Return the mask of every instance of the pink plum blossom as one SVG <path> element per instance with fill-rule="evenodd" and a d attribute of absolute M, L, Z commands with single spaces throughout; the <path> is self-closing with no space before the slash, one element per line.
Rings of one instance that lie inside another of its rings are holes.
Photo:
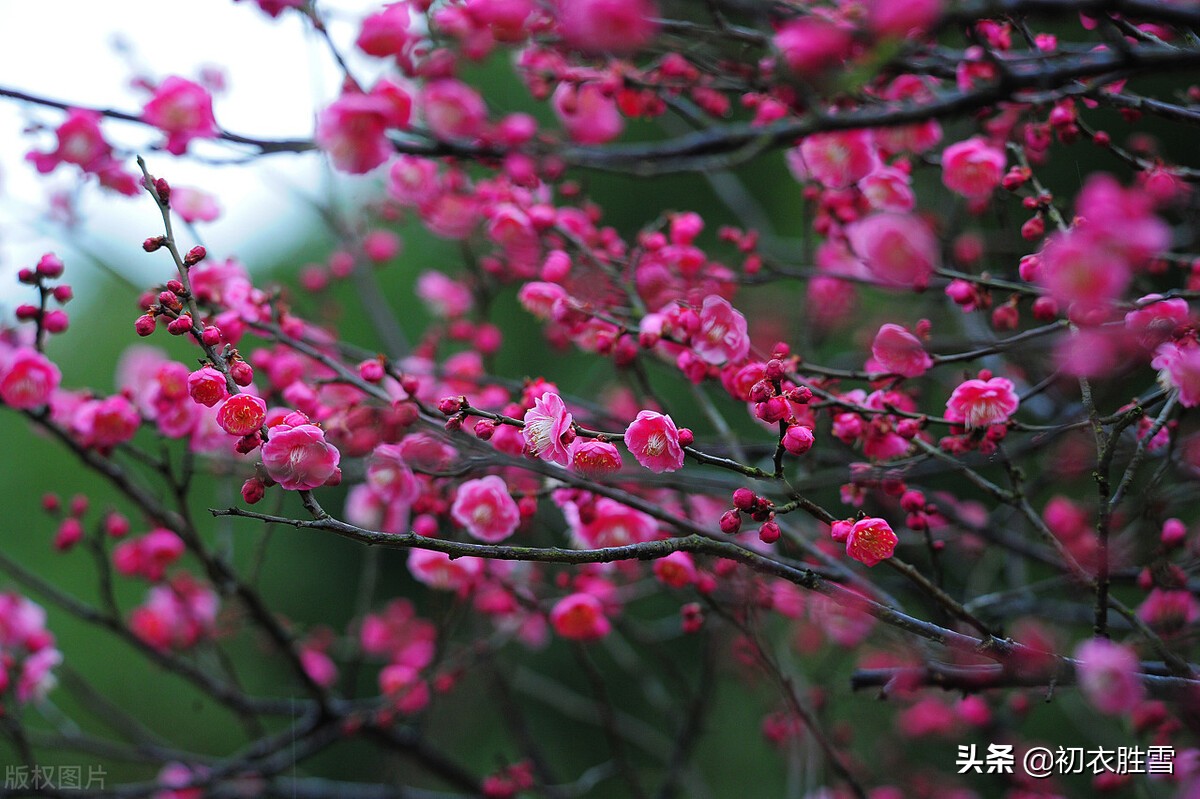
<path fill-rule="evenodd" d="M 431 697 L 428 685 L 419 675 L 417 670 L 404 664 L 394 663 L 386 666 L 380 671 L 379 682 L 381 693 L 391 701 L 396 710 L 404 714 L 412 714 L 418 712 L 428 705 Z"/>
<path fill-rule="evenodd" d="M 25 156 L 41 174 L 50 173 L 62 163 L 75 164 L 86 173 L 94 174 L 99 178 L 101 185 L 128 195 L 139 193 L 137 179 L 122 170 L 118 161 L 113 156 L 112 147 L 105 139 L 100 126 L 101 116 L 94 111 L 69 109 L 65 120 L 55 131 L 58 146 L 50 152 L 31 151 Z"/>
<path fill-rule="evenodd" d="M 1200 345 L 1193 339 L 1185 339 L 1179 342 L 1168 342 L 1159 346 L 1151 363 L 1152 367 L 1159 370 L 1159 381 L 1165 388 L 1178 390 L 1180 404 L 1186 407 L 1194 407 L 1200 403 Z"/>
<path fill-rule="evenodd" d="M 870 567 L 875 565 L 883 560 L 891 557 L 898 542 L 898 538 L 886 520 L 879 518 L 870 517 L 855 521 L 846 535 L 846 551 L 848 556 Z"/>
<path fill-rule="evenodd" d="M 886 372 L 913 378 L 921 376 L 933 365 L 933 361 L 918 338 L 902 326 L 889 323 L 881 326 L 872 344 L 872 355 L 877 365 Z"/>
<path fill-rule="evenodd" d="M 1163 636 L 1177 635 L 1193 628 L 1195 623 L 1200 616 L 1200 605 L 1190 591 L 1182 589 L 1153 588 L 1137 610 L 1137 615 L 1149 625 Z M 1186 537 L 1186 527 L 1181 534 Z"/>
<path fill-rule="evenodd" d="M 584 641 L 593 641 L 606 637 L 611 630 L 611 623 L 605 615 L 603 606 L 599 599 L 592 594 L 579 592 L 569 595 L 558 601 L 552 609 L 550 615 L 551 625 L 557 634 L 569 640 Z"/>
<path fill-rule="evenodd" d="M 572 140 L 581 144 L 602 144 L 619 136 L 624 128 L 624 122 L 612 97 L 606 95 L 599 85 L 593 82 L 577 86 L 564 82 L 559 84 L 552 98 L 552 108 Z"/>
<path fill-rule="evenodd" d="M 1091 704 L 1100 712 L 1109 715 L 1117 715 L 1130 712 L 1140 703 L 1144 695 L 1144 689 L 1138 674 L 1139 662 L 1135 653 L 1129 648 L 1103 638 L 1093 638 L 1084 642 L 1075 650 L 1076 666 L 1080 689 Z"/>
<path fill-rule="evenodd" d="M 229 394 L 225 376 L 212 366 L 206 365 L 187 376 L 187 389 L 191 398 L 197 403 L 211 408 L 226 398 Z"/>
<path fill-rule="evenodd" d="M 622 546 L 653 540 L 658 532 L 658 522 L 648 514 L 606 497 L 601 497 L 595 501 L 587 515 L 581 514 L 574 504 L 563 506 L 564 514 L 571 526 L 577 543 L 584 548 L 598 548 Z"/>
<path fill-rule="evenodd" d="M 698 574 L 693 558 L 689 553 L 678 551 L 671 553 L 665 557 L 655 560 L 652 569 L 656 579 L 671 588 L 683 588 L 694 583 Z"/>
<path fill-rule="evenodd" d="M 182 539 L 174 532 L 165 528 L 155 528 L 141 537 L 124 540 L 114 548 L 112 555 L 114 569 L 121 574 L 129 576 L 139 576 L 151 582 L 158 582 L 163 579 L 166 569 L 178 560 L 185 552 L 185 545 Z"/>
<path fill-rule="evenodd" d="M 812 16 L 803 16 L 789 20 L 780 26 L 774 37 L 773 42 L 784 62 L 791 71 L 803 77 L 810 77 L 838 65 L 850 55 L 854 42 L 852 29 Z"/>
<path fill-rule="evenodd" d="M 557 0 L 557 13 L 558 29 L 564 41 L 569 47 L 589 53 L 603 53 L 625 54 L 635 52 L 645 46 L 657 33 L 657 25 L 652 21 L 660 15 L 653 0 Z"/>
<path fill-rule="evenodd" d="M 103 399 L 88 400 L 79 406 L 72 420 L 72 427 L 87 445 L 103 450 L 110 449 L 133 438 L 137 431 L 141 422 L 141 417 L 136 407 L 125 396 L 116 395 Z"/>
<path fill-rule="evenodd" d="M 1181 298 L 1166 299 L 1159 294 L 1149 294 L 1138 299 L 1140 307 L 1128 312 L 1124 317 L 1126 329 L 1137 338 L 1139 343 L 1144 347 L 1152 349 L 1163 343 L 1189 320 L 1190 310 L 1187 301 Z"/>
<path fill-rule="evenodd" d="M 573 418 L 559 395 L 550 391 L 535 399 L 534 407 L 525 412 L 524 421 L 523 436 L 531 452 L 538 457 L 565 466 L 571 461 L 564 438 L 572 429 Z"/>
<path fill-rule="evenodd" d="M 577 438 L 567 447 L 571 469 L 591 477 L 596 477 L 617 472 L 622 468 L 622 458 L 616 446 L 609 442 L 595 439 Z"/>
<path fill-rule="evenodd" d="M 1006 161 L 1003 151 L 989 143 L 986 139 L 977 136 L 948 146 L 942 153 L 942 179 L 947 188 L 968 199 L 987 198 L 1000 183 L 1004 173 Z"/>
<path fill-rule="evenodd" d="M 429 270 L 421 273 L 417 278 L 416 293 L 434 314 L 443 318 L 454 319 L 466 315 L 473 307 L 473 299 L 469 288 L 461 282 L 453 279 L 440 272 Z"/>
<path fill-rule="evenodd" d="M 420 486 L 406 458 L 404 444 L 381 444 L 375 447 L 368 460 L 366 475 L 367 485 L 373 494 L 386 502 L 397 502 L 407 505 L 411 504 L 420 494 Z M 437 469 L 440 464 L 431 464 L 431 468 Z"/>
<path fill-rule="evenodd" d="M 700 321 L 699 329 L 691 340 L 692 348 L 699 357 L 709 364 L 719 365 L 727 362 L 738 363 L 748 356 L 750 344 L 745 317 L 723 298 L 714 294 L 705 298 L 699 315 Z"/>
<path fill-rule="evenodd" d="M 217 406 L 216 421 L 221 428 L 231 435 L 241 437 L 253 434 L 261 428 L 265 421 L 267 407 L 265 401 L 258 397 L 248 394 L 242 393 L 227 397 Z"/>
<path fill-rule="evenodd" d="M 219 599 L 214 591 L 186 574 L 179 574 L 166 585 L 156 585 L 149 589 L 145 603 L 132 611 L 129 618 L 129 627 L 140 640 L 161 651 L 180 650 L 186 649 L 215 634 L 216 619 L 219 608 Z"/>
<path fill-rule="evenodd" d="M 987 380 L 977 379 L 967 380 L 956 387 L 947 402 L 947 418 L 960 423 L 969 428 L 979 428 L 1006 422 L 1017 410 L 1019 399 L 1010 380 L 1000 377 L 993 377 Z"/>
<path fill-rule="evenodd" d="M 1093 236 L 1104 240 L 1104 245 L 1134 268 L 1142 266 L 1144 262 L 1170 246 L 1171 234 L 1168 225 L 1154 214 L 1154 199 L 1145 191 L 1135 187 L 1124 188 L 1110 175 L 1099 173 L 1089 177 L 1076 199 L 1076 210 Z"/>
<path fill-rule="evenodd" d="M 315 425 L 306 423 L 293 426 L 284 424 L 272 426 L 268 440 L 262 446 L 262 463 L 269 476 L 287 490 L 309 490 L 319 487 L 337 475 L 340 453 L 338 449 L 326 441 L 324 431 Z"/>
<path fill-rule="evenodd" d="M 904 38 L 918 36 L 931 27 L 938 19 L 942 9 L 942 0 L 906 0 L 900 3 L 893 0 L 869 0 L 866 5 L 868 26 L 876 35 L 895 38 Z"/>
<path fill-rule="evenodd" d="M 814 134 L 804 139 L 798 148 L 809 173 L 827 188 L 842 188 L 852 185 L 875 170 L 879 164 L 871 132 L 866 130 L 853 130 Z"/>
<path fill-rule="evenodd" d="M 649 410 L 642 410 L 628 427 L 624 435 L 624 443 L 640 465 L 657 473 L 676 471 L 684 466 L 684 451 L 679 439 L 679 432 L 670 416 Z"/>
<path fill-rule="evenodd" d="M 402 205 L 409 207 L 419 206 L 432 200 L 439 193 L 438 166 L 435 161 L 410 155 L 402 155 L 394 161 L 389 169 L 387 187 L 389 196 Z"/>
<path fill-rule="evenodd" d="M 61 382 L 61 372 L 55 364 L 37 350 L 21 348 L 7 357 L 0 357 L 0 399 L 9 407 L 20 410 L 28 410 L 46 405 Z"/>
<path fill-rule="evenodd" d="M 1065 306 L 1073 304 L 1083 311 L 1105 308 L 1119 298 L 1131 281 L 1132 275 L 1127 261 L 1119 256 L 1102 237 L 1096 235 L 1090 226 L 1053 236 L 1047 243 L 1041 254 L 1038 282 L 1047 288 L 1053 298 Z"/>
<path fill-rule="evenodd" d="M 873 210 L 897 213 L 909 213 L 915 206 L 916 202 L 909 173 L 894 167 L 878 167 L 858 182 L 858 187 Z"/>
<path fill-rule="evenodd" d="M 214 222 L 220 215 L 220 207 L 215 197 L 208 193 L 197 189 L 186 187 L 173 187 L 171 198 L 171 208 L 186 222 Z"/>
<path fill-rule="evenodd" d="M 848 226 L 846 232 L 851 248 L 862 260 L 870 271 L 885 284 L 921 289 L 927 286 L 932 273 L 940 264 L 939 244 L 927 224 L 912 214 L 876 213 Z"/>
<path fill-rule="evenodd" d="M 395 151 L 386 134 L 387 128 L 402 128 L 407 126 L 411 103 L 406 93 L 394 86 L 384 91 L 374 91 L 370 94 L 347 92 L 320 113 L 317 120 L 316 143 L 328 153 L 335 167 L 351 174 L 363 174 L 384 163 Z"/>
<path fill-rule="evenodd" d="M 367 615 L 363 621 L 359 636 L 363 651 L 370 655 L 386 657 L 391 663 L 402 663 L 419 671 L 433 662 L 438 631 L 433 623 L 418 616 L 411 602 L 406 599 L 395 599 L 388 604 L 382 613 Z"/>
<path fill-rule="evenodd" d="M 410 11 L 408 3 L 393 3 L 386 6 L 380 11 L 365 17 L 356 44 L 363 52 L 376 57 L 398 56 L 411 42 L 415 37 L 410 31 Z"/>
<path fill-rule="evenodd" d="M 494 474 L 485 477 L 464 482 L 459 488 L 450 512 L 454 520 L 464 527 L 471 536 L 485 542 L 494 543 L 504 540 L 513 534 L 520 522 L 520 511 L 503 479 Z"/>
<path fill-rule="evenodd" d="M 174 155 L 184 154 L 191 139 L 216 137 L 217 129 L 212 108 L 212 97 L 205 88 L 194 82 L 172 75 L 161 83 L 143 109 L 142 120 L 168 133 L 166 149 Z"/>
<path fill-rule="evenodd" d="M 43 608 L 25 597 L 12 592 L 0 593 L 0 691 L 13 685 L 16 701 L 20 704 L 43 698 L 56 682 L 52 670 L 62 662 L 62 655 L 54 646 L 55 638 L 46 627 L 46 614 Z"/>
<path fill-rule="evenodd" d="M 468 556 L 452 559 L 445 553 L 421 549 L 414 549 L 409 554 L 407 562 L 410 573 L 420 582 L 432 588 L 464 592 L 475 584 L 484 570 L 484 561 L 479 558 Z"/>
<path fill-rule="evenodd" d="M 473 89 L 460 81 L 445 77 L 427 84 L 421 89 L 420 102 L 425 122 L 435 136 L 444 140 L 474 139 L 480 134 L 487 119 L 487 108 L 481 95 Z"/>

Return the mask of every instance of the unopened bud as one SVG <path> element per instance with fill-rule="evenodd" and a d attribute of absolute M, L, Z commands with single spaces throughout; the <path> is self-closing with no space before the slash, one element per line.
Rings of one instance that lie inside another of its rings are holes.
<path fill-rule="evenodd" d="M 154 331 L 156 327 L 156 317 L 148 313 L 138 317 L 135 321 L 135 331 L 139 336 L 144 337 L 151 335 Z"/>
<path fill-rule="evenodd" d="M 190 249 L 185 255 L 183 261 L 185 266 L 191 267 L 203 260 L 207 254 L 206 249 L 202 246 L 197 245 Z"/>

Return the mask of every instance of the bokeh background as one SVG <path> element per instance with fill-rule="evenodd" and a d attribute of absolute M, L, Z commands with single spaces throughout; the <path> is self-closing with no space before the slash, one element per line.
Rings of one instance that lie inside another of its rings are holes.
<path fill-rule="evenodd" d="M 229 89 L 215 100 L 216 120 L 229 131 L 265 137 L 309 136 L 315 109 L 335 98 L 340 80 L 327 51 L 292 14 L 272 22 L 251 3 L 197 0 L 70 4 L 71 22 L 62 25 L 60 4 L 0 0 L 0 85 L 84 105 L 136 110 L 142 97 L 129 85 L 134 77 L 194 76 L 208 65 L 225 69 Z M 53 340 L 49 353 L 63 370 L 65 387 L 112 391 L 116 364 L 135 339 L 132 326 L 141 290 L 170 277 L 166 254 L 146 255 L 139 243 L 158 232 L 158 213 L 147 196 L 131 199 L 76 185 L 73 173 L 40 178 L 22 156 L 45 141 L 62 114 L 0 99 L 0 301 L 6 319 L 23 296 L 14 274 L 49 249 L 62 255 L 75 291 L 69 332 Z M 338 243 L 321 225 L 317 205 L 354 215 L 381 191 L 380 175 L 351 180 L 333 177 L 319 155 L 273 156 L 242 164 L 227 148 L 199 145 L 196 159 L 177 159 L 156 150 L 152 131 L 109 122 L 110 138 L 146 156 L 152 173 L 215 194 L 223 209 L 221 220 L 196 231 L 213 258 L 238 257 L 261 284 L 283 284 L 299 313 L 336 324 L 345 340 L 370 348 L 379 346 L 350 283 L 335 284 L 332 304 L 296 289 L 296 276 L 306 263 L 323 261 Z M 533 659 L 516 649 L 469 670 L 459 690 L 436 700 L 426 733 L 472 768 L 487 772 L 520 755 L 491 689 L 490 668 L 509 679 L 522 713 L 563 776 L 577 775 L 605 757 L 603 734 L 586 719 L 588 689 L 568 648 L 553 646 Z M 75 674 L 86 679 L 104 700 L 137 716 L 156 737 L 217 757 L 247 740 L 235 718 L 181 680 L 146 663 L 133 649 L 51 606 L 34 592 L 29 594 L 44 605 L 65 658 L 62 683 L 41 711 L 26 710 L 31 726 L 106 733 L 98 700 L 79 701 Z M 247 570 L 261 556 L 260 587 L 272 606 L 302 630 L 321 624 L 343 634 L 353 621 L 365 558 L 379 558 L 374 609 L 393 596 L 408 596 L 450 636 L 470 624 L 454 597 L 416 589 L 398 552 L 372 552 L 334 537 L 222 519 L 208 522 L 209 536 Z M 722 224 L 769 226 L 768 253 L 807 266 L 807 216 L 801 191 L 778 152 L 714 180 L 697 174 L 641 180 L 591 173 L 579 175 L 587 194 L 604 210 L 606 222 L 628 237 L 666 210 L 698 210 L 709 224 L 701 242 L 719 252 L 714 233 Z M 50 546 L 56 522 L 39 509 L 43 493 L 89 496 L 93 523 L 107 507 L 131 511 L 58 445 L 31 433 L 13 413 L 0 413 L 0 548 L 50 583 L 86 601 L 97 599 L 93 564 L 83 549 L 61 556 Z M 801 796 L 818 785 L 820 754 L 809 742 L 779 751 L 760 732 L 762 717 L 782 704 L 768 680 L 743 679 L 731 658 L 723 657 L 711 686 L 713 706 L 695 759 L 712 792 L 688 782 L 685 796 Z M 795 283 L 747 290 L 737 304 L 751 318 L 757 347 L 786 339 L 830 365 L 856 368 L 879 322 L 895 320 L 894 297 L 867 293 L 853 322 L 816 336 L 805 318 L 803 287 Z M 544 375 L 572 394 L 592 398 L 613 381 L 610 363 L 574 352 L 548 354 L 538 327 L 506 290 L 490 309 L 507 342 L 491 368 L 509 378 Z M 890 745 L 892 708 L 846 683 L 854 652 L 804 656 L 784 644 L 779 650 L 798 687 L 819 686 L 829 699 L 822 714 L 833 730 L 846 723 L 856 730 L 854 752 L 868 761 Z M 374 275 L 408 340 L 417 341 L 430 318 L 412 291 L 417 274 L 427 269 L 461 272 L 460 245 L 437 239 L 416 224 L 400 222 L 404 252 Z M 647 696 L 635 652 L 619 644 L 597 646 L 595 654 L 629 728 L 647 750 L 670 749 L 673 731 Z M 1097 729 L 1076 695 L 1062 691 L 1051 705 L 1036 700 L 1022 723 L 1024 731 L 1061 745 L 1129 745 L 1124 732 Z M 298 775 L 437 786 L 416 767 L 356 743 L 332 749 L 304 765 Z M 263 642 L 244 634 L 221 641 L 248 693 L 280 693 L 280 669 Z M 495 110 L 524 110 L 548 122 L 546 108 L 531 101 L 500 55 L 468 74 Z M 46 765 L 103 766 L 109 783 L 152 779 L 157 768 L 88 751 L 43 750 Z M 1069 195 L 1094 168 L 1121 171 L 1102 154 L 1078 146 L 1060 155 L 1040 177 Z M 668 678 L 649 687 L 669 697 L 696 687 L 702 645 L 690 639 L 668 648 Z M 373 4 L 355 1 L 322 3 L 334 39 L 349 53 L 358 20 Z M 668 596 L 638 602 L 630 622 L 649 636 L 676 622 L 679 599 Z M 242 476 L 200 479 L 193 494 L 193 512 L 234 504 Z M 997 253 L 1020 254 L 1015 201 L 1004 215 L 978 222 Z M 688 392 L 664 369 L 650 376 L 682 418 L 702 418 Z M 946 300 L 936 290 L 919 299 L 905 298 L 904 321 L 949 317 Z M 952 772 L 957 743 L 989 741 L 965 736 L 926 744 L 927 763 Z M 918 177 L 917 196 L 938 211 L 953 211 L 933 169 Z M 54 191 L 69 195 L 79 221 L 64 220 L 45 210 Z M 658 123 L 631 123 L 628 137 L 656 138 L 678 130 Z M 121 582 L 117 593 L 125 609 L 143 600 L 144 585 Z M 1142 126 L 1175 153 L 1187 147 L 1168 132 Z M 190 362 L 193 353 L 158 335 L 151 342 Z M 590 796 L 622 796 L 620 781 L 602 780 Z M 321 500 L 337 512 L 345 489 L 325 489 Z M 365 666 L 356 680 L 365 692 L 375 686 L 375 669 Z M 836 504 L 837 484 L 832 482 L 814 496 Z M 223 668 L 210 651 L 196 655 L 206 668 Z M 1000 788 L 983 776 L 976 787 L 985 795 Z M 286 497 L 283 512 L 303 514 L 294 497 Z M 741 420 L 734 403 L 718 397 L 721 409 Z M 0 740 L 0 765 L 16 761 Z M 989 336 L 978 323 L 959 335 Z M 354 61 L 364 76 L 380 66 Z M 785 641 L 789 631 L 777 620 L 776 637 Z M 986 557 L 980 569 L 1000 567 Z"/>

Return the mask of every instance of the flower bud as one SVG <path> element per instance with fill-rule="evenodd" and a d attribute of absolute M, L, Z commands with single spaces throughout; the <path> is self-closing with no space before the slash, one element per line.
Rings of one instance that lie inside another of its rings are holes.
<path fill-rule="evenodd" d="M 377 359 L 372 359 L 361 362 L 358 366 L 359 375 L 365 381 L 369 383 L 379 383 L 385 377 L 385 371 L 382 363 Z"/>
<path fill-rule="evenodd" d="M 439 401 L 437 406 L 439 411 L 448 416 L 458 413 L 462 409 L 465 402 L 465 397 L 459 396 L 457 397 L 447 397 L 443 398 Z"/>
<path fill-rule="evenodd" d="M 811 390 L 805 386 L 801 386 L 788 390 L 785 395 L 789 402 L 797 404 L 806 404 L 811 400 L 813 395 Z"/>
<path fill-rule="evenodd" d="M 785 450 L 794 455 L 802 455 L 811 449 L 815 440 L 812 429 L 802 425 L 792 425 L 787 428 L 782 440 Z"/>
<path fill-rule="evenodd" d="M 193 321 L 191 316 L 185 313 L 172 320 L 167 327 L 169 333 L 177 336 L 186 334 L 192 329 Z"/>
<path fill-rule="evenodd" d="M 148 313 L 140 316 L 135 320 L 135 331 L 139 336 L 144 337 L 151 335 L 154 331 L 156 326 L 156 317 Z"/>
<path fill-rule="evenodd" d="M 753 385 L 750 390 L 749 397 L 752 402 L 759 403 L 764 402 L 774 395 L 774 388 L 768 380 L 760 380 Z"/>
<path fill-rule="evenodd" d="M 183 261 L 185 266 L 190 267 L 197 264 L 205 258 L 207 253 L 205 247 L 197 245 L 190 249 L 185 255 Z"/>
<path fill-rule="evenodd" d="M 730 535 L 735 535 L 740 531 L 741 523 L 741 517 L 737 510 L 731 510 L 726 511 L 720 518 L 719 523 L 720 530 L 724 533 Z"/>
<path fill-rule="evenodd" d="M 266 485 L 256 476 L 245 481 L 241 489 L 241 494 L 244 501 L 250 505 L 256 504 L 264 498 Z"/>
<path fill-rule="evenodd" d="M 775 396 L 764 402 L 761 402 L 756 405 L 755 412 L 756 416 L 763 421 L 769 423 L 774 423 L 785 419 L 790 413 L 790 407 L 786 400 L 780 396 Z"/>
<path fill-rule="evenodd" d="M 253 369 L 247 362 L 241 360 L 237 360 L 229 365 L 229 373 L 236 385 L 243 387 L 249 386 L 253 379 L 254 374 Z"/>
<path fill-rule="evenodd" d="M 736 489 L 733 493 L 733 504 L 735 508 L 741 511 L 748 512 L 752 511 L 757 504 L 757 495 L 750 489 L 744 487 Z"/>
<path fill-rule="evenodd" d="M 44 329 L 50 333 L 55 334 L 65 331 L 69 325 L 69 318 L 66 312 L 61 310 L 53 310 L 46 313 L 43 318 L 42 323 Z"/>
<path fill-rule="evenodd" d="M 58 278 L 63 274 L 64 268 L 63 262 L 54 253 L 46 253 L 40 259 L 36 267 L 37 272 L 44 277 L 49 278 Z"/>
<path fill-rule="evenodd" d="M 143 250 L 148 253 L 154 252 L 161 248 L 166 243 L 166 236 L 161 236 L 152 237 L 145 239 L 142 245 Z"/>
<path fill-rule="evenodd" d="M 780 537 L 781 531 L 778 525 L 773 521 L 767 521 L 759 528 L 759 537 L 762 542 L 766 544 L 774 544 Z"/>

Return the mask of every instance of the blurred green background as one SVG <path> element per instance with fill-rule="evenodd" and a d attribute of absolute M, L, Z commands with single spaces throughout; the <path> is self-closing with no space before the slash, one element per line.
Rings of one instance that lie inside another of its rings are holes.
<path fill-rule="evenodd" d="M 290 529 L 268 531 L 252 521 L 209 520 L 205 509 L 237 502 L 241 476 L 196 481 L 191 510 L 243 570 L 265 552 L 259 585 L 270 606 L 302 631 L 322 624 L 344 634 L 352 620 L 365 557 L 380 558 L 373 609 L 395 596 L 408 596 L 452 638 L 473 626 L 453 597 L 416 588 L 398 552 L 367 553 L 361 546 L 330 536 Z M 537 677 L 584 698 L 590 691 L 570 648 L 560 641 L 533 657 L 511 646 L 492 665 L 472 664 L 454 693 L 437 697 L 423 725 L 430 739 L 481 774 L 522 756 L 506 722 L 511 713 L 495 701 L 489 669 L 496 668 L 513 684 L 520 712 L 564 780 L 606 759 L 607 746 L 597 725 L 568 718 L 552 706 L 572 706 Z M 90 524 L 108 507 L 132 511 L 60 446 L 31 432 L 15 413 L 0 413 L 0 501 L 4 509 L 2 552 L 62 590 L 87 602 L 97 599 L 94 566 L 84 548 L 60 555 L 50 546 L 56 523 L 38 509 L 43 493 L 91 498 Z M 86 678 L 104 699 L 139 719 L 154 735 L 187 749 L 218 757 L 246 743 L 246 732 L 233 717 L 182 680 L 147 663 L 130 647 L 63 612 L 33 591 L 28 594 L 46 607 L 68 671 Z M 721 642 L 711 708 L 694 760 L 716 797 L 802 795 L 824 770 L 810 740 L 790 754 L 770 747 L 759 732 L 763 715 L 782 706 L 777 689 L 764 679 L 745 679 Z M 63 370 L 65 387 L 112 391 L 115 365 L 134 337 L 137 293 L 82 259 L 67 261 L 67 279 L 93 271 L 91 283 L 71 305 L 72 329 L 52 342 L 48 352 Z M 795 283 L 746 290 L 736 303 L 751 319 L 778 318 L 777 330 L 790 342 L 810 341 L 805 356 L 829 365 L 859 367 L 865 344 L 883 320 L 911 324 L 923 316 L 948 317 L 945 299 L 935 290 L 917 299 L 867 291 L 852 324 L 813 342 L 804 319 L 802 286 Z M 734 263 L 735 254 L 715 244 L 719 226 L 742 224 L 703 175 L 666 176 L 646 181 L 592 173 L 580 176 L 588 196 L 605 211 L 604 221 L 631 239 L 642 226 L 669 210 L 698 210 L 708 223 L 701 244 Z M 856 732 L 852 752 L 869 763 L 888 763 L 899 750 L 891 748 L 891 709 L 868 691 L 853 695 L 846 680 L 855 652 L 802 656 L 781 644 L 798 687 L 819 686 L 828 698 L 821 716 L 828 730 L 848 723 Z M 510 287 L 493 302 L 490 318 L 505 331 L 505 346 L 494 362 L 495 373 L 512 378 L 544 376 L 572 394 L 591 398 L 614 379 L 608 361 L 573 351 L 548 356 L 538 324 L 518 307 Z M 332 289 L 336 305 L 303 294 L 294 283 L 299 266 L 324 259 L 335 242 L 323 235 L 311 235 L 314 220 L 297 220 L 297 237 L 273 260 L 248 263 L 259 285 L 285 284 L 297 310 L 323 322 L 335 306 L 337 327 L 346 341 L 372 348 L 376 343 L 349 282 Z M 461 275 L 460 245 L 434 238 L 415 224 L 404 223 L 404 254 L 375 275 L 408 340 L 417 341 L 430 318 L 412 292 L 417 274 L 430 267 Z M 760 203 L 774 227 L 775 242 L 803 262 L 806 219 L 801 192 L 776 152 L 740 169 L 735 177 Z M 647 747 L 669 747 L 675 730 L 647 697 L 638 658 L 624 644 L 608 643 L 590 649 L 611 694 Z M 354 740 L 302 764 L 296 775 L 438 786 L 405 758 L 380 757 L 379 750 Z M 1080 720 L 1099 741 L 1112 746 L 1134 743 L 1124 731 L 1095 729 L 1074 692 L 1060 692 L 1052 705 L 1035 701 L 1020 728 L 1055 745 L 1085 745 L 1073 723 Z M 259 636 L 241 634 L 220 641 L 248 693 L 302 697 Z M 35 730 L 77 723 L 82 730 L 108 735 L 101 716 L 78 700 L 69 677 L 50 696 L 42 720 L 32 707 L 24 711 Z M 1082 145 L 1063 151 L 1038 175 L 1063 196 L 1071 195 L 1093 168 L 1121 171 L 1105 154 Z M 696 687 L 704 639 L 694 636 L 666 647 L 663 675 L 655 689 L 671 698 Z M 546 122 L 545 108 L 529 102 L 526 91 L 493 62 L 467 76 L 483 88 L 493 108 L 530 111 Z M 109 783 L 151 779 L 158 768 L 85 752 L 38 748 L 45 765 L 104 765 Z M 646 631 L 671 628 L 682 599 L 662 595 L 637 602 L 628 611 L 631 626 Z M 707 431 L 691 395 L 666 368 L 651 371 L 651 382 L 702 437 Z M 918 750 L 932 770 L 953 773 L 957 743 L 991 742 L 975 733 L 968 737 L 923 743 Z M 156 211 L 147 198 L 142 228 L 113 231 L 114 252 L 145 259 L 137 245 L 156 224 Z M 924 209 L 949 210 L 935 170 L 918 170 L 918 198 Z M 1011 231 L 1000 233 L 1004 214 L 972 222 L 1000 252 L 1022 246 Z M 143 601 L 145 585 L 121 580 L 116 591 L 125 610 Z M 160 332 L 149 341 L 189 364 L 195 354 Z M 755 430 L 737 405 L 713 390 L 718 405 L 745 431 Z M 1182 155 L 1186 143 L 1150 123 L 1138 130 L 1159 134 L 1168 153 Z M 336 515 L 343 505 L 345 487 L 321 490 L 321 501 Z M 632 122 L 629 138 L 664 136 L 657 123 Z M 620 780 L 608 777 L 589 796 L 625 796 Z M 377 666 L 363 666 L 356 682 L 365 694 L 375 690 Z M 1001 791 L 999 778 L 978 777 L 970 784 L 985 794 Z M 206 646 L 196 656 L 206 670 L 222 668 Z M 281 511 L 303 516 L 296 497 L 287 496 Z M 837 504 L 837 485 L 830 485 L 816 500 Z M 0 742 L 0 763 L 16 762 L 15 753 Z M 1015 258 L 998 257 L 995 269 L 1015 269 Z M 773 640 L 787 639 L 786 627 L 775 620 Z M 1012 201 L 1004 211 L 1019 224 L 1020 207 Z M 170 178 L 170 162 L 159 155 L 159 173 Z M 153 450 L 154 440 L 142 433 L 138 443 Z M 148 529 L 132 512 L 135 534 Z M 937 410 L 941 399 L 927 396 L 928 408 Z M 947 126 L 947 140 L 966 126 Z M 705 795 L 689 785 L 681 795 Z M 768 349 L 774 339 L 754 342 Z"/>

